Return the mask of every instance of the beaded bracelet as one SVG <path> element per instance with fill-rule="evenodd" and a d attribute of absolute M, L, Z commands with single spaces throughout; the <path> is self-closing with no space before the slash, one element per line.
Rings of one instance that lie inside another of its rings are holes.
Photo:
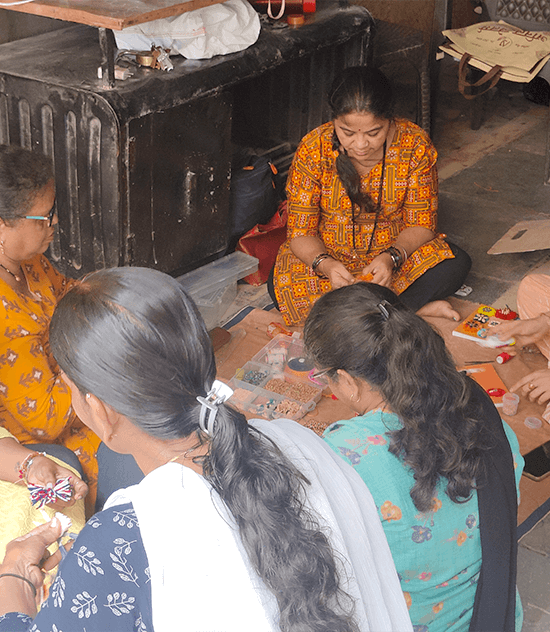
<path fill-rule="evenodd" d="M 27 475 L 30 468 L 34 459 L 39 456 L 47 456 L 45 452 L 36 452 L 36 451 L 28 454 L 23 461 L 19 470 L 19 478 L 22 479 L 27 484 Z"/>
<path fill-rule="evenodd" d="M 27 583 L 31 588 L 33 592 L 33 597 L 36 598 L 37 594 L 37 590 L 34 584 L 27 578 L 23 576 L 17 574 L 11 573 L 2 573 L 1 575 L 0 573 L 0 578 L 5 577 L 12 577 L 17 578 Z"/>

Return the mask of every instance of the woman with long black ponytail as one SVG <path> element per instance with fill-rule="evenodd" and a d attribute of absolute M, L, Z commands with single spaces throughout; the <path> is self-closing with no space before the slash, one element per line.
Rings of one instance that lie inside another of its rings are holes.
<path fill-rule="evenodd" d="M 329 426 L 323 436 L 333 450 L 351 464 L 367 484 L 375 499 L 408 603 L 414 629 L 419 632 L 512 632 L 521 630 L 522 608 L 516 589 L 516 556 L 517 492 L 523 464 L 517 439 L 510 427 L 503 422 L 487 394 L 468 377 L 458 372 L 441 336 L 427 322 L 403 305 L 389 289 L 373 284 L 359 283 L 327 293 L 313 306 L 304 328 L 305 346 L 318 368 L 317 379 L 326 379 L 334 394 L 350 407 L 350 418 Z"/>
<path fill-rule="evenodd" d="M 177 281 L 158 271 L 139 268 L 120 268 L 93 273 L 61 299 L 51 323 L 50 340 L 52 351 L 71 390 L 75 412 L 115 453 L 132 454 L 146 477 L 139 484 L 112 494 L 103 510 L 90 520 L 61 566 L 47 602 L 33 622 L 37 629 L 97 632 L 159 632 L 219 630 L 225 632 L 413 632 L 403 596 L 372 498 L 358 475 L 332 453 L 314 433 L 289 420 L 249 422 L 225 403 L 232 390 L 215 379 L 216 368 L 210 339 L 200 315 Z M 12 542 L 0 570 L 0 632 L 30 629 L 34 613 L 29 584 L 40 587 L 43 546 L 59 537 L 59 525 L 54 525 L 21 542 Z"/>
<path fill-rule="evenodd" d="M 410 308 L 424 315 L 440 316 L 458 319 L 458 315 L 444 299 L 460 287 L 469 271 L 471 263 L 469 256 L 457 246 L 447 242 L 444 235 L 437 232 L 438 184 L 436 164 L 437 152 L 426 132 L 413 123 L 395 116 L 392 87 L 383 73 L 374 67 L 349 67 L 336 77 L 328 97 L 331 120 L 310 132 L 302 140 L 296 152 L 287 182 L 288 212 L 287 240 L 279 250 L 272 278 L 268 283 L 271 296 L 288 324 L 302 324 L 315 301 L 328 291 L 354 283 L 360 278 L 393 289 Z"/>

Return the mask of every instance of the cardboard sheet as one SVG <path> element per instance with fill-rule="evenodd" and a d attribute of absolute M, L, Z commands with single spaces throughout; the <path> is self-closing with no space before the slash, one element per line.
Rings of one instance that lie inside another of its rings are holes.
<path fill-rule="evenodd" d="M 550 249 L 550 220 L 531 220 L 518 222 L 510 229 L 488 250 L 488 254 L 494 255 L 508 253 L 527 252 L 546 249 Z"/>
<path fill-rule="evenodd" d="M 231 341 L 216 352 L 218 367 L 218 378 L 227 382 L 232 378 L 236 370 L 252 357 L 270 340 L 265 330 L 270 322 L 283 322 L 279 313 L 274 310 L 268 312 L 255 309 L 238 324 L 230 329 L 232 336 Z M 452 336 L 451 332 L 456 325 L 453 321 L 433 318 L 427 320 L 441 333 L 458 367 L 470 362 L 493 362 L 501 350 L 482 347 L 473 342 Z M 522 455 L 550 439 L 550 424 L 544 422 L 540 429 L 529 429 L 523 423 L 526 416 L 535 416 L 540 418 L 545 407 L 531 402 L 522 395 L 517 414 L 513 417 L 501 415 L 517 434 Z M 324 396 L 314 410 L 299 422 L 320 434 L 327 426 L 336 421 L 353 417 L 354 413 L 345 403 Z M 529 353 L 517 349 L 517 356 L 504 365 L 495 364 L 495 369 L 507 388 L 532 371 L 547 367 L 546 359 L 540 353 Z M 522 477 L 520 488 L 521 500 L 518 519 L 520 523 L 550 497 L 550 477 L 538 482 Z M 454 307 L 464 318 L 476 308 L 476 304 L 456 299 L 451 299 Z M 289 328 L 294 331 L 301 328 Z"/>

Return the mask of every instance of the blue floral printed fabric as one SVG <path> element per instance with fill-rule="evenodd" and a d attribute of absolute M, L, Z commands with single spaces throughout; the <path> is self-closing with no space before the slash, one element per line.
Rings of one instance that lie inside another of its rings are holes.
<path fill-rule="evenodd" d="M 469 627 L 481 563 L 481 550 L 477 493 L 473 492 L 470 499 L 463 503 L 453 503 L 445 493 L 446 482 L 443 478 L 435 489 L 433 509 L 426 513 L 419 512 L 413 503 L 409 493 L 414 484 L 413 472 L 397 457 L 390 453 L 388 432 L 402 427 L 397 416 L 377 410 L 360 416 L 333 424 L 326 429 L 323 437 L 335 452 L 349 462 L 365 481 L 374 498 L 399 576 L 415 632 L 466 632 Z M 514 459 L 516 483 L 518 487 L 523 465 L 516 436 L 508 425 L 503 422 Z M 523 614 L 518 594 L 516 604 L 516 631 L 521 630 Z"/>
<path fill-rule="evenodd" d="M 124 504 L 102 511 L 91 518 L 76 540 L 71 550 L 61 565 L 47 600 L 34 620 L 19 613 L 10 613 L 0 617 L 0 632 L 152 632 L 151 588 L 148 562 L 135 513 L 131 504 Z"/>

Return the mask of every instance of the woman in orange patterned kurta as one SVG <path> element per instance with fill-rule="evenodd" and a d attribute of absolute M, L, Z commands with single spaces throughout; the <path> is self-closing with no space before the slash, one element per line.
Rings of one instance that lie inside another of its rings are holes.
<path fill-rule="evenodd" d="M 70 281 L 56 271 L 43 254 L 52 240 L 57 219 L 54 206 L 55 196 L 52 167 L 49 159 L 15 147 L 0 146 L 0 424 L 22 443 L 55 443 L 64 445 L 77 454 L 85 472 L 91 492 L 87 499 L 88 508 L 93 507 L 97 474 L 97 462 L 95 456 L 100 439 L 79 421 L 72 410 L 70 392 L 59 376 L 59 370 L 49 350 L 48 327 L 55 307 Z"/>
<path fill-rule="evenodd" d="M 453 317 L 457 316 L 447 303 L 440 300 L 458 289 L 469 271 L 469 256 L 456 246 L 449 245 L 437 230 L 438 187 L 436 165 L 437 153 L 427 134 L 412 122 L 392 117 L 392 89 L 381 72 L 369 67 L 348 68 L 337 78 L 329 98 L 333 119 L 305 136 L 298 148 L 288 178 L 288 238 L 279 251 L 274 271 L 274 299 L 288 324 L 301 324 L 318 298 L 332 289 L 353 283 L 359 278 L 387 286 L 402 296 L 402 300 L 420 313 Z M 431 269 L 433 273 L 418 282 Z"/>

